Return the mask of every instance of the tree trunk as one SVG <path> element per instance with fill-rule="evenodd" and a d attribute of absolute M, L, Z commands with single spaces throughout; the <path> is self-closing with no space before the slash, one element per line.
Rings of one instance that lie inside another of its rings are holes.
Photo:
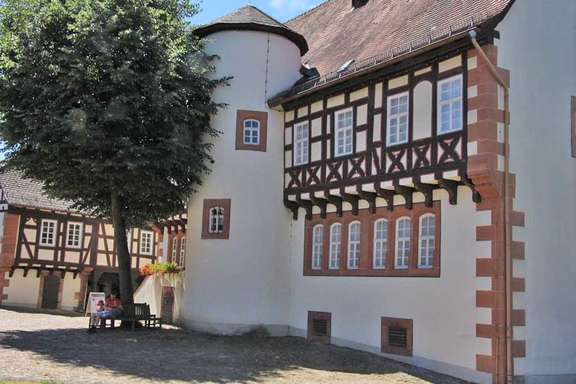
<path fill-rule="evenodd" d="M 119 270 L 120 298 L 123 306 L 134 303 L 133 292 L 131 256 L 128 249 L 127 230 L 123 213 L 122 202 L 116 191 L 111 193 L 111 213 L 114 230 L 114 238 L 116 249 Z"/>

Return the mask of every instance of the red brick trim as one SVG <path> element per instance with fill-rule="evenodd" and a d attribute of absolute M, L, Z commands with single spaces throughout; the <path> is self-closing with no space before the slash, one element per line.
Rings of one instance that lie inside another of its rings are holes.
<path fill-rule="evenodd" d="M 18 241 L 18 234 L 20 223 L 20 215 L 8 213 L 6 213 L 4 217 L 4 222 L 3 224 L 4 232 L 2 237 L 0 253 L 0 305 L 8 299 L 8 296 L 3 289 L 9 287 L 9 278 L 7 275 L 13 265 Z"/>
<path fill-rule="evenodd" d="M 236 137 L 236 150 L 242 150 L 266 152 L 267 148 L 267 136 L 268 116 L 267 112 L 250 111 L 242 110 L 237 110 Z M 259 144 L 244 144 L 244 122 L 251 119 L 258 121 L 260 125 L 259 138 Z"/>
<path fill-rule="evenodd" d="M 308 311 L 307 341 L 317 342 L 325 344 L 330 344 L 331 340 L 331 313 L 327 312 L 322 312 Z M 314 331 L 314 324 L 315 320 L 327 321 L 327 334 L 324 336 L 317 335 Z"/>
<path fill-rule="evenodd" d="M 204 199 L 203 212 L 202 232 L 201 239 L 229 239 L 230 226 L 231 206 L 231 199 Z M 224 231 L 221 233 L 210 233 L 209 229 L 210 209 L 215 207 L 220 207 L 224 208 Z"/>
<path fill-rule="evenodd" d="M 314 215 L 312 219 L 305 222 L 304 261 L 304 276 L 341 276 L 376 277 L 440 277 L 441 271 L 441 201 L 435 201 L 433 207 L 429 208 L 422 204 L 415 204 L 411 211 L 400 205 L 391 212 L 386 207 L 378 208 L 373 215 L 368 209 L 360 210 L 357 216 L 345 211 L 342 217 L 338 217 L 336 213 L 329 213 L 325 220 L 318 215 Z M 419 235 L 420 217 L 432 213 L 435 217 L 435 252 L 432 268 L 418 268 L 419 246 Z M 396 221 L 403 217 L 410 217 L 412 226 L 411 231 L 411 251 L 408 269 L 395 269 L 396 233 Z M 374 223 L 382 218 L 388 220 L 388 241 L 386 269 L 373 269 Z M 360 254 L 359 269 L 348 269 L 347 261 L 348 251 L 348 225 L 353 222 L 360 222 L 361 226 Z M 336 270 L 329 269 L 330 227 L 336 223 L 342 224 L 340 269 Z M 324 232 L 323 239 L 323 247 L 322 268 L 318 270 L 312 269 L 312 252 L 313 228 L 319 224 L 323 225 Z"/>
<path fill-rule="evenodd" d="M 413 356 L 413 319 L 404 319 L 385 317 L 381 317 L 381 351 L 384 353 L 407 356 Z M 405 329 L 407 333 L 406 348 L 390 345 L 389 340 L 389 333 L 391 328 L 400 328 Z"/>
<path fill-rule="evenodd" d="M 469 142 L 476 142 L 477 153 L 469 157 L 467 173 L 484 199 L 477 206 L 477 211 L 491 211 L 491 224 L 476 227 L 476 241 L 491 241 L 491 255 L 480 255 L 476 262 L 476 276 L 481 277 L 490 277 L 492 289 L 476 291 L 476 307 L 487 308 L 491 310 L 492 320 L 490 324 L 476 324 L 476 337 L 490 339 L 492 344 L 492 355 L 476 355 L 476 370 L 493 374 L 493 384 L 505 384 L 507 371 L 513 375 L 513 367 L 506 367 L 507 362 L 506 351 L 506 300 L 505 273 L 506 269 L 504 227 L 504 174 L 498 168 L 498 157 L 504 154 L 504 145 L 499 142 L 498 126 L 504 122 L 505 116 L 499 105 L 499 86 L 489 70 L 486 63 L 478 57 L 477 67 L 468 71 L 468 86 L 478 88 L 477 96 L 468 100 L 468 111 L 476 110 L 477 121 L 468 125 Z M 517 260 L 524 260 L 524 242 L 512 242 L 511 257 Z M 525 310 L 513 310 L 511 321 L 514 326 L 525 326 Z M 525 223 L 525 216 L 523 212 L 511 211 L 511 226 L 523 227 Z M 524 341 L 513 340 L 512 352 L 514 357 L 525 357 L 525 345 Z M 509 206 L 513 208 L 513 200 L 516 194 L 516 175 L 510 175 L 509 182 L 510 199 Z M 497 64 L 498 49 L 491 44 L 483 48 L 493 63 Z M 525 278 L 514 278 L 512 282 L 513 291 L 522 293 L 525 289 Z M 499 68 L 500 75 L 509 83 L 509 72 Z M 477 51 L 471 50 L 468 57 L 477 57 Z"/>

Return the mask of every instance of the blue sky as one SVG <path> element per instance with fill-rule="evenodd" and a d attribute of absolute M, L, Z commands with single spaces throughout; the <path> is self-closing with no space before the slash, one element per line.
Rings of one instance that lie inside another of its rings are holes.
<path fill-rule="evenodd" d="M 200 4 L 202 9 L 201 13 L 192 18 L 191 21 L 194 24 L 205 24 L 236 9 L 246 5 L 252 5 L 257 7 L 282 22 L 286 21 L 323 2 L 323 0 L 197 0 Z"/>

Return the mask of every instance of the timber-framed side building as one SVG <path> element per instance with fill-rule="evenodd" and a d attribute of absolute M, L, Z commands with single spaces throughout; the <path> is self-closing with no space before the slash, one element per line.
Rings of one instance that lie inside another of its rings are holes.
<path fill-rule="evenodd" d="M 480 383 L 506 383 L 515 379 L 538 383 L 571 383 L 576 381 L 576 339 L 574 281 L 576 254 L 571 240 L 576 230 L 576 162 L 575 2 L 570 0 L 330 0 L 284 24 L 249 5 L 196 30 L 208 43 L 208 53 L 219 55 L 215 77 L 232 76 L 230 86 L 217 90 L 213 98 L 228 105 L 212 121 L 223 134 L 215 139 L 213 171 L 189 202 L 185 289 L 181 309 L 182 320 L 190 327 L 221 333 L 239 333 L 264 325 L 274 335 L 294 335 L 369 351 Z"/>
<path fill-rule="evenodd" d="M 113 227 L 109 222 L 89 216 L 71 208 L 70 203 L 49 198 L 43 193 L 41 184 L 21 177 L 15 171 L 5 171 L 0 174 L 2 210 L 0 217 L 0 305 L 48 309 L 83 310 L 87 291 L 118 292 L 117 257 L 115 247 Z M 144 229 L 130 229 L 128 236 L 135 284 L 139 282 L 138 270 L 148 264 L 154 263 L 162 251 L 163 233 L 158 226 Z M 176 252 L 168 258 L 179 261 L 180 248 L 178 222 L 171 220 L 165 224 L 175 235 L 166 246 L 176 242 Z"/>

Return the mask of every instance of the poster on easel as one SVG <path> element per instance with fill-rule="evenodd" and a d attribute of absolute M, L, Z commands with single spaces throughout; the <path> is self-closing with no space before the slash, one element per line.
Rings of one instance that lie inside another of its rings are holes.
<path fill-rule="evenodd" d="M 87 303 L 85 315 L 97 313 L 97 306 L 100 301 L 104 302 L 105 304 L 106 296 L 104 292 L 90 292 L 88 299 L 88 303 Z"/>

